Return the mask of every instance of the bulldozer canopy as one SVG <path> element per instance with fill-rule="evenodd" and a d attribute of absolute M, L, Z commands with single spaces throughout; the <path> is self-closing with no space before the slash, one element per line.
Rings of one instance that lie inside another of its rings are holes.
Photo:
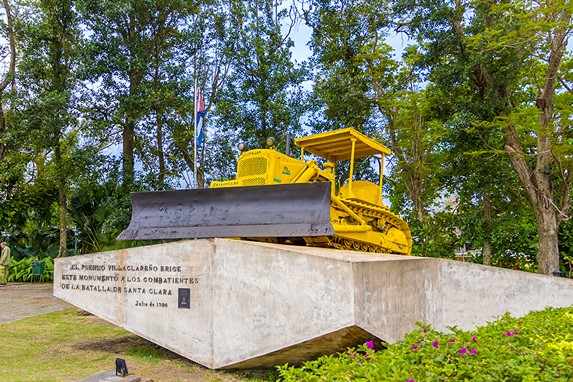
<path fill-rule="evenodd" d="M 376 154 L 387 155 L 391 152 L 388 148 L 380 144 L 352 128 L 344 129 L 308 136 L 295 139 L 295 144 L 306 151 L 326 159 L 333 162 L 340 160 L 350 159 L 352 155 L 352 139 L 355 139 L 355 152 L 354 157 L 357 158 L 372 156 Z"/>

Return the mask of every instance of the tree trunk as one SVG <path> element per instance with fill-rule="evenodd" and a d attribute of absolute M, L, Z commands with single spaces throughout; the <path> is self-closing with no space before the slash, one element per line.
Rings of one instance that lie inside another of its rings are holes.
<path fill-rule="evenodd" d="M 559 259 L 558 236 L 558 226 L 556 212 L 553 206 L 548 206 L 540 211 L 541 216 L 538 220 L 539 250 L 538 248 L 538 272 L 544 274 L 551 274 L 556 271 L 559 271 Z"/>
<path fill-rule="evenodd" d="M 134 143 L 136 127 L 139 112 L 135 104 L 134 100 L 137 96 L 137 90 L 143 75 L 143 71 L 138 69 L 137 61 L 143 58 L 137 56 L 138 51 L 134 48 L 136 40 L 136 19 L 131 11 L 128 16 L 128 22 L 126 26 L 127 34 L 123 36 L 127 40 L 129 51 L 129 67 L 128 71 L 129 81 L 129 99 L 126 104 L 126 119 L 124 124 L 122 137 L 123 141 L 122 163 L 123 189 L 127 192 L 134 182 Z"/>
<path fill-rule="evenodd" d="M 67 257 L 67 198 L 65 190 L 65 179 L 63 174 L 62 163 L 62 158 L 60 144 L 59 139 L 56 145 L 55 152 L 56 162 L 56 166 L 58 169 L 58 183 L 59 205 L 59 229 L 60 233 L 59 238 L 59 257 Z"/>
<path fill-rule="evenodd" d="M 526 160 L 517 136 L 515 126 L 509 125 L 506 129 L 505 149 L 509 156 L 512 166 L 516 172 L 525 190 L 534 212 L 538 229 L 538 272 L 544 274 L 550 274 L 559 267 L 558 231 L 559 217 L 553 199 L 553 192 L 550 170 L 554 163 L 550 147 L 550 140 L 548 136 L 539 136 L 538 141 L 538 152 L 536 167 L 531 170 Z"/>
<path fill-rule="evenodd" d="M 162 191 L 165 187 L 165 175 L 166 171 L 165 164 L 165 157 L 163 147 L 163 137 L 162 122 L 160 113 L 157 109 L 155 112 L 156 120 L 156 124 L 157 146 L 159 166 L 158 183 L 158 189 Z"/>
<path fill-rule="evenodd" d="M 561 11 L 553 15 L 565 27 L 557 27 L 550 36 L 549 46 L 550 50 L 547 69 L 541 94 L 536 98 L 536 104 L 539 111 L 539 125 L 537 143 L 537 159 L 534 168 L 529 167 L 519 141 L 515 127 L 512 123 L 506 127 L 505 148 L 512 164 L 521 182 L 525 189 L 534 211 L 538 228 L 538 272 L 544 274 L 550 274 L 559 268 L 558 228 L 561 221 L 569 213 L 570 203 L 568 177 L 561 173 L 559 178 L 562 187 L 566 186 L 566 192 L 555 193 L 553 179 L 558 173 L 556 169 L 559 165 L 554 156 L 553 149 L 552 135 L 555 131 L 554 123 L 555 119 L 555 107 L 554 102 L 556 82 L 567 44 L 570 31 L 571 12 Z"/>
<path fill-rule="evenodd" d="M 491 207 L 491 198 L 489 193 L 489 189 L 486 184 L 484 188 L 484 218 L 485 222 L 483 250 L 483 265 L 491 265 L 492 251 L 492 245 L 490 240 L 491 236 L 491 222 L 492 218 Z"/>
<path fill-rule="evenodd" d="M 124 190 L 129 190 L 134 181 L 134 142 L 135 126 L 135 122 L 128 118 L 123 128 L 122 140 L 123 140 L 122 164 L 123 186 Z"/>
<path fill-rule="evenodd" d="M 67 197 L 65 193 L 64 186 L 62 183 L 59 187 L 59 210 L 60 214 L 59 225 L 60 232 L 59 249 L 59 257 L 67 257 Z"/>
<path fill-rule="evenodd" d="M 1 91 L 0 92 L 0 139 L 5 134 L 6 130 L 6 121 L 3 108 L 4 106 L 1 99 L 3 95 Z M 5 144 L 4 143 L 0 143 L 0 161 L 1 163 L 4 159 L 6 155 L 7 149 Z"/>
<path fill-rule="evenodd" d="M 483 265 L 491 265 L 492 251 L 492 246 L 491 242 L 489 238 L 485 238 L 483 244 L 482 255 L 483 253 Z"/>

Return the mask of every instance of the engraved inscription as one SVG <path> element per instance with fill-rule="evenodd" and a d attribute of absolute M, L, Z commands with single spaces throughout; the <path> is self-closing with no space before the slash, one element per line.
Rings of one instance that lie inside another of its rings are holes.
<path fill-rule="evenodd" d="M 145 308 L 149 309 L 166 308 L 173 306 L 186 309 L 191 309 L 191 291 L 190 286 L 200 284 L 200 278 L 192 276 L 192 269 L 187 269 L 180 265 L 168 264 L 158 265 L 154 264 L 126 265 L 90 263 L 75 262 L 70 264 L 69 268 L 64 270 L 58 281 L 62 290 L 71 290 L 83 292 L 108 293 L 120 293 L 137 296 L 133 303 L 134 308 Z"/>

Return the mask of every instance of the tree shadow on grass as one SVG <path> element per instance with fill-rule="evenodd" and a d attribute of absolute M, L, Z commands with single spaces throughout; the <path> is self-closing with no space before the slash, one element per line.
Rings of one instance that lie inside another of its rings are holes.
<path fill-rule="evenodd" d="M 100 339 L 92 341 L 83 341 L 72 345 L 76 350 L 93 351 L 101 351 L 111 353 L 125 353 L 134 350 L 141 350 L 157 346 L 142 338 L 135 336 L 123 336 L 125 337 Z M 167 350 L 160 348 L 166 352 Z"/>
<path fill-rule="evenodd" d="M 98 351 L 117 354 L 127 354 L 148 359 L 153 357 L 157 360 L 175 360 L 179 363 L 199 368 L 201 370 L 209 370 L 201 365 L 183 357 L 162 347 L 135 335 L 130 335 L 117 338 L 110 338 L 93 341 L 78 343 L 71 345 L 75 350 L 90 351 Z M 256 368 L 240 370 L 230 369 L 216 371 L 222 376 L 240 375 L 245 378 L 252 378 L 258 381 L 265 381 L 276 380 L 277 374 L 275 368 L 269 368 L 259 369 Z"/>

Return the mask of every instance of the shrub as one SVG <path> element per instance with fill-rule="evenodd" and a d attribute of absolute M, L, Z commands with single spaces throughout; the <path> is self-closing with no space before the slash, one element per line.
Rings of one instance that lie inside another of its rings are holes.
<path fill-rule="evenodd" d="M 507 314 L 497 320 L 474 331 L 463 331 L 454 327 L 450 328 L 451 333 L 441 333 L 426 325 L 419 324 L 419 329 L 407 334 L 403 340 L 380 351 L 375 351 L 364 345 L 333 356 L 324 356 L 316 360 L 306 362 L 300 367 L 278 366 L 281 381 L 396 381 L 405 382 L 440 381 L 573 381 L 573 307 L 556 309 L 552 308 L 537 312 L 533 312 L 524 317 L 514 318 Z"/>
<path fill-rule="evenodd" d="M 8 270 L 8 282 L 27 282 L 32 281 L 33 276 L 32 273 L 32 263 L 39 261 L 44 261 L 43 281 L 53 281 L 53 261 L 51 257 L 45 257 L 40 260 L 36 255 L 36 257 L 24 258 L 20 260 L 16 260 L 11 257 Z"/>

